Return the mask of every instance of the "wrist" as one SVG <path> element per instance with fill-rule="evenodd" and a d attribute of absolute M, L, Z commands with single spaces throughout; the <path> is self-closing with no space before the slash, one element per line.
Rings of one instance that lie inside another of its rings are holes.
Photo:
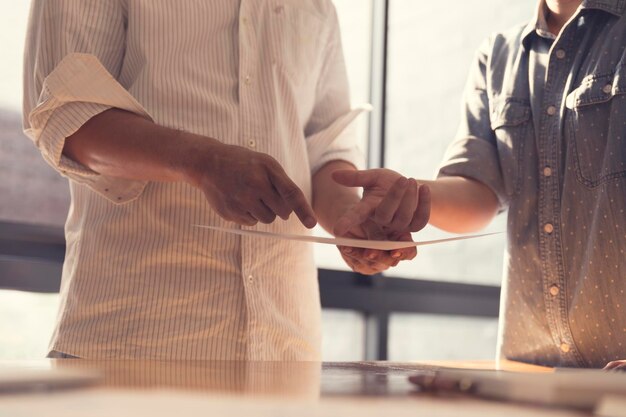
<path fill-rule="evenodd" d="M 355 206 L 360 202 L 360 198 L 357 193 L 353 193 L 353 194 L 342 196 L 342 198 L 336 200 L 332 207 L 331 212 L 329 230 L 334 231 L 338 220 L 340 219 L 347 213 Z"/>
<path fill-rule="evenodd" d="M 178 174 L 180 180 L 189 184 L 195 187 L 200 187 L 212 173 L 216 171 L 222 149 L 228 146 L 214 139 L 181 131 L 176 139 L 178 151 L 173 161 L 173 168 Z"/>

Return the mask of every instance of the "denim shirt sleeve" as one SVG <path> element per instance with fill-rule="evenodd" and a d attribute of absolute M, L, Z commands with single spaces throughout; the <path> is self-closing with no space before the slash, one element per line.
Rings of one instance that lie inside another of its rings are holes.
<path fill-rule="evenodd" d="M 491 126 L 490 117 L 489 99 L 487 91 L 487 63 L 492 41 L 488 38 L 481 46 L 477 52 L 473 62 L 464 92 L 462 107 L 461 121 L 455 139 L 447 149 L 437 177 L 458 176 L 474 179 L 488 186 L 498 197 L 500 212 L 508 207 L 508 197 L 505 190 L 502 172 L 498 156 L 496 138 Z"/>

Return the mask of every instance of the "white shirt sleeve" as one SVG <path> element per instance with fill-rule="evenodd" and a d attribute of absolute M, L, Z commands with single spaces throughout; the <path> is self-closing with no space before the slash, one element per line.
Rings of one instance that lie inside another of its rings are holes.
<path fill-rule="evenodd" d="M 147 112 L 117 79 L 121 70 L 125 49 L 125 19 L 123 7 L 118 0 L 35 0 L 32 4 L 25 52 L 23 120 L 24 130 L 39 149 L 47 162 L 63 175 L 72 180 L 86 185 L 114 203 L 124 203 L 136 198 L 140 195 L 147 182 L 101 175 L 62 154 L 66 138 L 70 136 L 92 117 L 110 108 L 121 108 L 152 119 Z"/>
<path fill-rule="evenodd" d="M 347 75 L 345 65 L 338 21 L 335 8 L 331 7 L 332 13 L 330 17 L 331 30 L 329 43 L 326 47 L 325 61 L 322 67 L 317 89 L 315 105 L 312 113 L 305 127 L 305 134 L 307 142 L 307 148 L 312 175 L 328 162 L 335 160 L 344 160 L 353 164 L 358 168 L 364 168 L 364 156 L 358 146 L 355 121 L 356 117 L 362 112 L 370 108 L 366 106 L 351 110 Z"/>

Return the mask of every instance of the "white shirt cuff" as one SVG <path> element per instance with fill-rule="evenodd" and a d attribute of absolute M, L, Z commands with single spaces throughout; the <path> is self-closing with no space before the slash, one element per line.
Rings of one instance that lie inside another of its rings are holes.
<path fill-rule="evenodd" d="M 94 55 L 73 53 L 66 56 L 52 72 L 45 79 L 38 104 L 28 116 L 28 124 L 25 128 L 25 132 L 35 143 L 48 163 L 63 175 L 79 183 L 84 184 L 111 201 L 118 204 L 130 201 L 138 197 L 148 182 L 105 176 L 95 172 L 62 154 L 66 138 L 70 136 L 92 117 L 110 108 L 118 108 L 132 112 L 152 120 L 151 116 L 137 101 L 106 69 Z"/>

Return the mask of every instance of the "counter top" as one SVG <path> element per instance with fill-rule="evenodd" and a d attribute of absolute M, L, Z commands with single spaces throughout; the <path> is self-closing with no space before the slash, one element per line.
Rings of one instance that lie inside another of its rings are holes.
<path fill-rule="evenodd" d="M 149 415 L 155 417 L 175 414 L 197 416 L 236 415 L 289 416 L 387 415 L 434 416 L 528 416 L 584 416 L 589 414 L 564 410 L 550 409 L 524 404 L 512 404 L 475 398 L 467 395 L 422 393 L 408 381 L 408 376 L 421 372 L 430 373 L 442 366 L 464 368 L 494 369 L 494 362 L 434 362 L 412 363 L 374 362 L 257 362 L 217 361 L 152 361 L 57 359 L 30 361 L 0 361 L 0 369 L 44 370 L 49 369 L 69 370 L 99 373 L 102 377 L 98 384 L 75 390 L 60 390 L 47 393 L 17 393 L 0 395 L 0 416 L 34 416 L 43 412 L 48 416 L 126 416 Z M 552 372 L 551 369 L 505 361 L 501 366 L 503 370 L 534 372 Z"/>

